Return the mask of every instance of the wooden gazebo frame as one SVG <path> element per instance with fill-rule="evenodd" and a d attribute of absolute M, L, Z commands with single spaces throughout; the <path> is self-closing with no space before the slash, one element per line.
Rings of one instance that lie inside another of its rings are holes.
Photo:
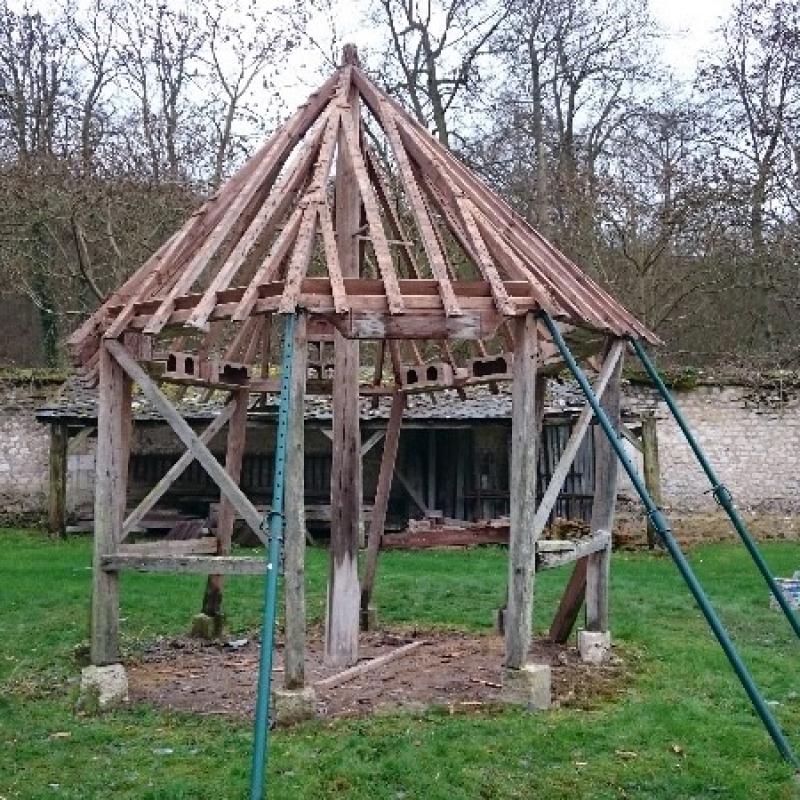
<path fill-rule="evenodd" d="M 592 538 L 577 543 L 536 543 L 593 415 L 584 409 L 542 503 L 536 506 L 536 459 L 546 377 L 561 368 L 562 361 L 536 314 L 546 310 L 597 378 L 596 389 L 612 419 L 619 416 L 619 378 L 626 337 L 655 343 L 658 339 L 526 223 L 364 74 L 352 48 L 346 48 L 344 63 L 215 195 L 204 204 L 69 340 L 74 355 L 99 382 L 99 398 L 91 659 L 97 665 L 118 661 L 118 574 L 123 569 L 208 573 L 205 612 L 220 614 L 223 575 L 263 572 L 264 560 L 230 556 L 233 521 L 239 515 L 263 541 L 262 516 L 238 487 L 250 397 L 277 391 L 277 380 L 270 372 L 271 330 L 276 316 L 296 314 L 292 383 L 293 425 L 290 432 L 285 504 L 286 688 L 303 686 L 305 641 L 302 399 L 307 391 L 329 393 L 333 400 L 332 516 L 325 655 L 333 664 L 350 665 L 357 660 L 359 622 L 371 599 L 406 394 L 511 380 L 513 397 L 509 581 L 505 622 L 505 667 L 517 671 L 525 665 L 531 637 L 535 569 L 575 559 L 577 563 L 550 633 L 565 639 L 586 596 L 588 629 L 607 631 L 610 535 L 616 492 L 616 459 L 606 442 L 598 438 Z M 220 487 L 223 499 L 215 539 L 128 545 L 126 535 L 194 458 Z M 125 516 L 133 382 L 184 443 L 187 452 L 135 511 Z M 358 546 L 362 512 L 359 397 L 390 394 L 392 401 L 362 577 L 358 573 Z M 230 392 L 229 403 L 203 434 L 192 430 L 163 389 L 164 384 L 193 385 Z M 224 466 L 208 450 L 208 441 L 229 425 Z M 321 366 L 332 366 L 332 378 L 307 380 L 309 348 Z"/>

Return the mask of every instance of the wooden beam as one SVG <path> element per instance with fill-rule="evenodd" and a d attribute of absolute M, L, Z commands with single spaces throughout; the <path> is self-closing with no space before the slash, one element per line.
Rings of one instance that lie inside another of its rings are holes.
<path fill-rule="evenodd" d="M 246 434 L 249 391 L 245 388 L 235 392 L 232 400 L 233 410 L 228 429 L 225 470 L 234 483 L 240 483 L 242 465 L 246 442 Z M 236 510 L 227 496 L 223 495 L 221 499 L 216 528 L 217 554 L 221 556 L 228 556 L 231 552 L 231 543 L 236 514 Z M 224 580 L 222 574 L 211 574 L 208 578 L 202 606 L 202 613 L 212 617 L 221 617 L 223 600 Z"/>
<path fill-rule="evenodd" d="M 600 552 L 611 546 L 611 534 L 605 531 L 600 531 L 592 536 L 582 540 L 574 541 L 564 541 L 550 540 L 537 542 L 537 569 L 547 569 L 559 567 L 586 557 L 592 554 Z"/>
<path fill-rule="evenodd" d="M 556 466 L 537 510 L 534 522 L 535 535 L 538 540 L 546 524 L 584 439 L 593 417 L 593 410 L 587 401 L 574 425 L 568 441 Z M 621 357 L 625 346 L 621 340 L 613 344 L 606 358 L 593 388 L 594 393 L 598 398 L 602 397 Z"/>
<path fill-rule="evenodd" d="M 57 538 L 64 538 L 66 534 L 66 492 L 68 469 L 68 427 L 65 423 L 55 422 L 50 427 L 48 503 L 48 529 L 51 535 Z"/>
<path fill-rule="evenodd" d="M 366 456 L 381 439 L 386 435 L 386 431 L 375 431 L 361 446 L 360 452 L 362 459 Z"/>
<path fill-rule="evenodd" d="M 141 542 L 120 545 L 118 555 L 145 555 L 150 556 L 154 555 L 165 556 L 176 555 L 215 554 L 217 550 L 217 540 L 215 536 L 204 536 L 196 539 L 176 540 L 162 540 Z"/>
<path fill-rule="evenodd" d="M 399 468 L 395 467 L 394 475 L 398 480 L 409 495 L 417 507 L 426 515 L 429 513 L 429 508 L 423 499 L 413 486 L 413 485 L 409 480 L 402 472 Z"/>
<path fill-rule="evenodd" d="M 505 619 L 505 667 L 520 670 L 526 662 L 531 639 L 533 600 L 533 588 L 535 573 L 535 534 L 536 490 L 538 443 L 536 424 L 537 388 L 538 346 L 537 327 L 534 314 L 530 313 L 514 321 L 515 336 L 514 373 L 512 395 L 512 452 L 511 463 L 508 601 Z"/>
<path fill-rule="evenodd" d="M 359 608 L 358 547 L 363 497 L 360 445 L 359 394 L 359 342 L 346 339 L 337 330 L 334 334 L 333 419 L 334 440 L 332 449 L 330 561 L 326 611 L 325 658 L 328 663 L 349 667 L 358 660 Z M 360 248 L 356 236 L 361 224 L 361 197 L 352 159 L 348 155 L 348 144 L 343 125 L 340 129 L 335 190 L 335 215 L 336 237 L 340 268 L 344 279 L 357 278 L 360 273 Z M 343 79 L 347 92 L 347 106 L 342 109 L 343 122 L 349 116 L 355 125 L 359 118 L 358 92 L 350 84 L 351 67 L 346 67 Z"/>
<path fill-rule="evenodd" d="M 617 492 L 618 459 L 613 448 L 599 425 L 595 429 L 595 487 L 590 525 L 593 533 L 600 531 L 613 531 Z M 608 630 L 609 620 L 609 600 L 608 593 L 611 551 L 610 547 L 589 556 L 587 572 L 586 603 L 586 630 L 604 632 Z M 622 355 L 618 360 L 600 403 L 616 431 L 620 423 L 620 403 L 621 399 L 620 380 L 623 361 Z M 616 347 L 617 341 L 611 347 Z"/>
<path fill-rule="evenodd" d="M 362 629 L 368 629 L 368 614 L 377 568 L 380 548 L 385 524 L 392 481 L 394 473 L 405 399 L 398 391 L 393 397 L 389 421 L 387 427 L 377 485 L 368 535 L 366 560 L 361 586 L 360 604 Z"/>
<path fill-rule="evenodd" d="M 119 660 L 119 583 L 117 574 L 104 568 L 103 559 L 114 554 L 119 544 L 126 500 L 128 459 L 131 423 L 131 383 L 112 354 L 108 343 L 101 346 L 99 353 L 98 432 L 96 464 L 94 527 L 92 613 L 90 657 L 94 665 L 112 664 Z M 127 356 L 121 345 L 116 346 Z"/>
<path fill-rule="evenodd" d="M 551 641 L 562 644 L 568 640 L 576 622 L 585 598 L 588 558 L 584 557 L 577 561 L 571 576 L 564 591 L 550 627 L 548 635 Z"/>
<path fill-rule="evenodd" d="M 319 680 L 314 683 L 314 688 L 318 690 L 329 689 L 350 681 L 400 658 L 414 651 L 426 643 L 424 640 L 418 640 L 399 647 L 387 653 L 328 677 Z"/>
<path fill-rule="evenodd" d="M 112 574 L 121 570 L 150 572 L 239 575 L 263 575 L 266 570 L 266 559 L 262 557 L 199 555 L 155 555 L 117 554 L 102 557 L 101 562 L 102 571 Z"/>
<path fill-rule="evenodd" d="M 306 541 L 304 467 L 304 405 L 308 355 L 307 328 L 307 314 L 297 313 L 294 329 L 293 358 L 290 382 L 291 423 L 287 435 L 286 478 L 284 491 L 284 566 L 285 619 L 284 630 L 284 684 L 287 689 L 303 688 L 305 681 L 306 625 L 305 572 L 305 545 Z"/>
<path fill-rule="evenodd" d="M 228 497 L 239 514 L 265 545 L 267 540 L 261 529 L 262 519 L 253 505 L 216 459 L 166 397 L 138 364 L 118 342 L 109 341 L 105 344 L 108 350 L 131 378 L 138 384 L 144 395 L 162 416 L 203 467 L 224 495 Z"/>
<path fill-rule="evenodd" d="M 134 510 L 129 514 L 122 527 L 122 541 L 130 533 L 168 490 L 171 485 L 177 480 L 195 459 L 193 451 L 187 450 L 148 493 Z M 234 403 L 228 403 L 201 435 L 199 440 L 204 444 L 208 444 L 217 433 L 221 431 L 232 415 L 235 407 Z"/>

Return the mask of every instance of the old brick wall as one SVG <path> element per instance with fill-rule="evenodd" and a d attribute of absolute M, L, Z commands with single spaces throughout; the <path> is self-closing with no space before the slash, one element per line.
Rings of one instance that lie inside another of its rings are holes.
<path fill-rule="evenodd" d="M 745 512 L 782 513 L 800 513 L 800 472 L 797 467 L 800 450 L 800 396 L 792 391 L 729 385 L 699 385 L 692 389 L 673 392 L 678 404 L 720 478 L 732 493 L 737 506 Z M 665 405 L 649 387 L 630 387 L 625 394 L 627 407 L 632 411 L 652 410 L 656 412 L 664 504 L 677 511 L 709 511 L 715 508 L 708 482 Z M 630 485 L 624 480 L 627 495 L 633 493 Z"/>

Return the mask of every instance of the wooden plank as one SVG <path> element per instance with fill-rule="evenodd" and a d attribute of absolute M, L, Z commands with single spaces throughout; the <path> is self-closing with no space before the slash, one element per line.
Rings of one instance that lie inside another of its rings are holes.
<path fill-rule="evenodd" d="M 232 321 L 241 322 L 249 316 L 258 298 L 259 287 L 272 280 L 277 274 L 283 260 L 296 241 L 303 217 L 303 209 L 298 207 L 293 213 L 273 245 L 269 254 L 255 274 L 235 306 L 230 316 Z"/>
<path fill-rule="evenodd" d="M 513 366 L 514 374 L 512 394 L 512 444 L 510 486 L 510 523 L 508 601 L 505 619 L 505 667 L 520 670 L 526 662 L 531 639 L 533 588 L 535 573 L 535 542 L 534 521 L 536 508 L 537 445 L 538 439 L 536 427 L 538 347 L 537 327 L 534 315 L 530 313 L 515 320 L 515 349 Z"/>
<path fill-rule="evenodd" d="M 364 442 L 362 443 L 360 451 L 362 459 L 368 454 L 379 441 L 384 438 L 386 431 L 376 431 Z M 391 412 L 390 414 L 390 420 L 391 418 Z"/>
<path fill-rule="evenodd" d="M 131 411 L 131 385 L 106 344 L 99 349 L 98 430 L 96 462 L 93 552 L 93 578 L 90 658 L 93 664 L 100 665 L 114 663 L 119 660 L 119 590 L 118 574 L 103 569 L 102 560 L 114 554 L 120 540 L 126 497 L 128 456 L 130 441 Z M 119 349 L 125 352 L 121 345 L 116 345 Z"/>
<path fill-rule="evenodd" d="M 359 586 L 357 565 L 363 496 L 360 450 L 360 426 L 358 402 L 359 368 L 359 342 L 346 339 L 337 330 L 334 334 L 333 419 L 334 441 L 332 451 L 330 564 L 326 607 L 325 658 L 328 663 L 349 667 L 358 660 L 359 607 Z M 340 130 L 335 189 L 335 217 L 337 246 L 341 270 L 344 278 L 357 278 L 360 273 L 360 250 L 356 235 L 361 223 L 361 198 L 352 160 L 347 154 L 348 147 L 343 126 Z M 349 107 L 342 109 L 343 121 L 349 116 L 354 123 L 359 119 L 358 93 L 350 85 L 351 67 L 346 67 L 342 80 L 349 92 L 346 99 Z"/>
<path fill-rule="evenodd" d="M 414 177 L 411 165 L 398 131 L 395 117 L 390 104 L 382 99 L 378 113 L 380 121 L 392 149 L 406 194 L 414 214 L 432 272 L 438 283 L 441 299 L 447 316 L 459 316 L 461 310 L 446 269 L 444 258 L 435 236 L 431 219 L 423 197 Z"/>
<path fill-rule="evenodd" d="M 573 427 L 570 436 L 538 507 L 534 521 L 535 534 L 537 538 L 544 529 L 583 441 L 594 415 L 591 407 L 587 401 Z M 625 345 L 621 340 L 613 345 L 606 358 L 593 388 L 594 393 L 598 398 L 602 397 L 622 355 Z"/>
<path fill-rule="evenodd" d="M 402 316 L 395 316 L 379 311 L 360 311 L 351 309 L 348 321 L 348 335 L 353 338 L 364 339 L 410 339 L 414 340 L 445 339 L 473 340 L 492 337 L 501 319 L 493 313 L 464 311 L 457 317 L 448 317 L 444 312 L 434 313 L 416 313 L 408 311 Z"/>
<path fill-rule="evenodd" d="M 576 622 L 585 598 L 585 594 L 588 558 L 581 558 L 576 563 L 574 569 L 565 589 L 550 627 L 548 636 L 551 641 L 562 644 L 567 642 Z"/>
<path fill-rule="evenodd" d="M 217 538 L 213 536 L 205 536 L 196 539 L 176 540 L 162 540 L 123 544 L 118 549 L 118 555 L 136 555 L 159 556 L 202 554 L 215 554 L 217 550 Z"/>
<path fill-rule="evenodd" d="M 261 529 L 262 519 L 253 505 L 187 423 L 144 371 L 117 342 L 107 341 L 106 347 L 129 376 L 138 384 L 144 395 L 159 412 L 225 495 L 229 498 L 239 514 L 265 545 L 267 539 Z"/>
<path fill-rule="evenodd" d="M 142 519 L 157 503 L 170 487 L 183 473 L 194 460 L 196 456 L 188 449 L 148 493 L 139 504 L 128 516 L 123 524 L 121 540 L 125 539 L 130 532 L 137 526 Z M 201 435 L 199 440 L 204 444 L 208 444 L 213 438 L 227 423 L 234 411 L 234 404 L 228 403 Z"/>
<path fill-rule="evenodd" d="M 302 215 L 300 225 L 292 254 L 287 268 L 283 294 L 280 299 L 278 307 L 278 314 L 290 314 L 295 312 L 300 294 L 302 282 L 305 277 L 312 257 L 315 240 L 318 203 L 306 199 L 301 203 Z"/>
<path fill-rule="evenodd" d="M 319 680 L 314 683 L 314 688 L 318 690 L 330 689 L 348 682 L 369 672 L 373 671 L 414 651 L 426 643 L 424 640 L 418 640 L 398 647 L 390 652 L 347 669 L 334 675 Z"/>
<path fill-rule="evenodd" d="M 368 629 L 368 613 L 376 576 L 379 554 L 386 518 L 399 441 L 400 431 L 405 403 L 405 398 L 397 391 L 393 397 L 389 420 L 387 426 L 373 509 L 368 536 L 366 559 L 361 585 L 360 604 L 362 629 Z"/>
<path fill-rule="evenodd" d="M 333 299 L 334 309 L 337 314 L 346 314 L 349 310 L 349 305 L 347 299 L 344 282 L 341 270 L 331 212 L 327 200 L 323 199 L 320 203 L 318 209 L 320 226 Z"/>
<path fill-rule="evenodd" d="M 456 199 L 476 255 L 476 263 L 481 273 L 489 283 L 499 311 L 504 314 L 511 316 L 515 315 L 516 309 L 507 292 L 474 218 L 471 204 L 464 197 Z"/>
<path fill-rule="evenodd" d="M 595 486 L 592 513 L 590 524 L 592 532 L 601 531 L 613 531 L 617 494 L 618 459 L 615 452 L 599 425 L 595 429 Z M 609 623 L 609 599 L 608 595 L 611 549 L 609 548 L 591 555 L 588 560 L 586 596 L 586 628 L 590 631 L 607 631 Z M 618 360 L 600 403 L 616 431 L 619 427 L 621 397 L 620 382 L 623 359 L 622 355 Z M 617 346 L 615 341 L 610 348 Z"/>
<path fill-rule="evenodd" d="M 602 531 L 584 540 L 572 542 L 569 549 L 557 551 L 540 550 L 537 546 L 537 569 L 548 569 L 558 567 L 606 550 L 611 547 L 611 535 L 607 532 Z"/>
<path fill-rule="evenodd" d="M 307 318 L 306 313 L 299 313 L 295 321 L 290 390 L 291 415 L 287 435 L 286 478 L 284 489 L 284 578 L 285 608 L 284 641 L 284 684 L 287 689 L 301 688 L 305 683 L 306 626 L 305 575 L 305 547 L 306 539 L 304 475 L 304 404 L 308 357 Z"/>
<path fill-rule="evenodd" d="M 266 571 L 267 563 L 264 557 L 225 556 L 209 555 L 155 555 L 118 554 L 101 557 L 101 567 L 107 574 L 123 570 L 146 572 L 239 575 L 263 575 Z"/>
<path fill-rule="evenodd" d="M 235 485 L 240 483 L 242 465 L 246 443 L 246 434 L 249 393 L 248 388 L 235 391 L 232 402 L 234 408 L 228 427 L 225 470 Z M 221 556 L 230 555 L 232 537 L 236 513 L 233 505 L 228 497 L 223 495 L 221 499 L 216 528 L 217 554 Z M 223 600 L 224 580 L 222 574 L 213 574 L 208 576 L 201 612 L 211 617 L 221 617 Z"/>
<path fill-rule="evenodd" d="M 51 535 L 57 538 L 64 538 L 66 534 L 66 487 L 67 483 L 68 427 L 65 423 L 54 422 L 50 427 L 48 502 L 48 529 Z"/>

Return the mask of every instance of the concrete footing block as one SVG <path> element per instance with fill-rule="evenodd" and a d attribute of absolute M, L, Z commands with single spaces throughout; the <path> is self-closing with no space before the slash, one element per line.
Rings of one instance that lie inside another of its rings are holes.
<path fill-rule="evenodd" d="M 611 653 L 611 636 L 609 631 L 598 632 L 582 630 L 578 632 L 578 649 L 583 662 L 598 665 L 602 664 L 609 660 Z"/>
<path fill-rule="evenodd" d="M 272 696 L 273 717 L 277 726 L 288 726 L 316 717 L 316 693 L 312 686 L 299 689 L 292 689 L 274 688 Z"/>
<path fill-rule="evenodd" d="M 113 664 L 100 666 L 91 665 L 83 669 L 81 675 L 80 691 L 77 705 L 78 709 L 87 712 L 101 711 L 120 706 L 128 702 L 128 682 L 125 667 L 121 664 Z"/>
<path fill-rule="evenodd" d="M 527 706 L 528 711 L 549 709 L 552 701 L 551 674 L 551 665 L 530 663 L 525 665 L 520 669 L 506 668 L 503 673 L 503 683 L 502 698 L 505 702 Z"/>
<path fill-rule="evenodd" d="M 360 609 L 360 623 L 362 631 L 375 631 L 378 627 L 378 617 L 377 608 L 371 604 L 367 609 Z"/>
<path fill-rule="evenodd" d="M 224 615 L 213 616 L 202 613 L 198 613 L 192 618 L 190 632 L 190 637 L 208 641 L 212 641 L 221 638 L 224 632 L 225 622 Z"/>

